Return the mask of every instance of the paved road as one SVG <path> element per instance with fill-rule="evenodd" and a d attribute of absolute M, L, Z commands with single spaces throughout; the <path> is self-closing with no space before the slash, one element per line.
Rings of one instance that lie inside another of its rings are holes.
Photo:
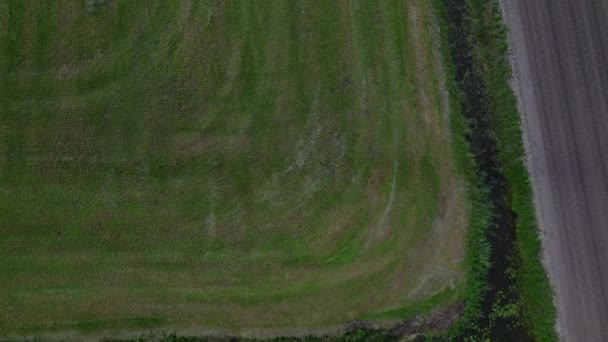
<path fill-rule="evenodd" d="M 540 223 L 543 233 L 544 261 L 555 289 L 558 312 L 558 330 L 564 341 L 608 341 L 608 15 L 608 0 L 504 0 L 503 7 L 508 22 L 516 76 L 514 84 L 518 94 L 524 121 L 525 136 Z"/>

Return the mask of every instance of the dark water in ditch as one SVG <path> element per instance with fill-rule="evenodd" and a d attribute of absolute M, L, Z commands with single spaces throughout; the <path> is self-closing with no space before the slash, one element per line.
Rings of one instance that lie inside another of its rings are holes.
<path fill-rule="evenodd" d="M 497 158 L 497 146 L 492 134 L 492 127 L 488 99 L 484 96 L 486 92 L 480 75 L 476 73 L 471 51 L 467 21 L 467 9 L 466 0 L 442 0 L 446 8 L 446 19 L 448 26 L 448 37 L 457 85 L 461 93 L 461 107 L 462 113 L 469 123 L 470 131 L 467 137 L 475 160 L 488 190 L 494 214 L 488 232 L 492 250 L 491 255 L 491 267 L 488 274 L 490 288 L 483 300 L 483 316 L 477 324 L 477 328 L 488 329 L 491 341 L 533 341 L 518 318 L 508 317 L 496 317 L 496 313 L 492 314 L 495 303 L 517 302 L 518 294 L 513 278 L 509 271 L 517 268 L 518 259 L 516 246 L 515 225 L 516 216 L 509 206 L 505 180 L 500 170 Z M 464 330 L 465 337 L 475 335 L 475 326 Z"/>

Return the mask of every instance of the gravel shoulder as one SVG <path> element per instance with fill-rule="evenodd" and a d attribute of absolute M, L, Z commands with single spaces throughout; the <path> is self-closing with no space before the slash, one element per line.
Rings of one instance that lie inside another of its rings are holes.
<path fill-rule="evenodd" d="M 608 12 L 608 3 L 602 0 L 504 0 L 502 4 L 509 29 L 509 35 L 515 74 L 513 85 L 518 97 L 522 117 L 529 168 L 535 193 L 535 202 L 543 239 L 543 260 L 555 291 L 555 299 L 558 312 L 558 331 L 564 341 L 608 341 L 608 298 L 605 294 L 608 290 L 608 219 L 608 124 Z"/>

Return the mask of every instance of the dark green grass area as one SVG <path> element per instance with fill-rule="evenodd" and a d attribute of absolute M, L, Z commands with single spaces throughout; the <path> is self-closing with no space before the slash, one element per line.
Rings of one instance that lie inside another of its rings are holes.
<path fill-rule="evenodd" d="M 493 112 L 492 119 L 498 145 L 498 155 L 504 176 L 507 181 L 510 206 L 517 215 L 516 229 L 518 253 L 522 263 L 515 270 L 516 283 L 521 293 L 521 304 L 523 308 L 524 320 L 537 341 L 557 341 L 555 329 L 556 312 L 553 302 L 553 292 L 540 258 L 541 244 L 535 214 L 532 190 L 526 166 L 520 121 L 516 100 L 509 83 L 511 75 L 511 67 L 507 58 L 508 49 L 506 31 L 496 1 L 476 0 L 470 3 L 471 16 L 479 19 L 472 22 L 473 38 L 477 47 L 476 58 L 480 72 L 488 89 L 487 94 Z"/>
<path fill-rule="evenodd" d="M 491 326 L 495 320 L 506 319 L 517 325 L 523 325 L 529 337 L 539 341 L 557 341 L 555 329 L 556 314 L 552 296 L 552 290 L 540 259 L 540 246 L 530 183 L 524 162 L 525 154 L 523 147 L 520 120 L 515 97 L 509 83 L 511 75 L 511 67 L 507 58 L 508 50 L 506 32 L 497 1 L 491 0 L 478 0 L 466 1 L 466 20 L 462 27 L 449 26 L 455 24 L 446 22 L 447 11 L 459 6 L 453 6 L 455 2 L 447 0 L 435 0 L 434 6 L 439 18 L 444 18 L 441 23 L 444 46 L 444 62 L 447 66 L 449 87 L 452 54 L 456 51 L 449 49 L 460 42 L 448 42 L 446 35 L 447 30 L 461 31 L 456 35 L 466 36 L 472 50 L 465 52 L 470 54 L 476 68 L 468 73 L 479 75 L 483 84 L 478 88 L 486 90 L 477 96 L 483 96 L 488 105 L 488 123 L 497 144 L 497 158 L 501 173 L 504 177 L 507 191 L 506 201 L 515 216 L 515 255 L 510 258 L 507 269 L 501 271 L 506 273 L 513 285 L 505 291 L 517 294 L 514 298 L 507 298 L 506 293 L 498 293 L 491 307 L 491 313 L 485 319 Z M 474 246 L 487 245 L 483 236 L 487 234 L 487 228 L 476 230 L 472 227 L 471 232 L 479 231 L 481 239 L 467 244 L 467 255 L 472 263 L 465 263 L 469 279 L 478 279 L 468 283 L 464 314 L 448 333 L 441 335 L 439 339 L 461 339 L 463 332 L 479 330 L 474 335 L 487 338 L 488 327 L 478 326 L 482 314 L 481 305 L 484 295 L 488 292 L 490 284 L 487 275 L 490 268 L 488 252 L 476 253 L 479 249 Z M 457 103 L 462 90 L 453 86 L 449 88 L 453 98 L 452 104 Z M 483 194 L 486 185 L 480 184 L 476 187 Z M 500 339 L 509 338 L 501 335 L 493 338 Z M 487 215 L 492 208 L 482 211 Z M 476 221 L 473 214 L 473 227 Z M 488 223 L 478 226 L 486 227 Z M 488 195 L 482 195 L 482 200 Z M 452 110 L 460 111 L 457 107 Z"/>
<path fill-rule="evenodd" d="M 268 342 L 359 342 L 363 341 L 368 342 L 393 342 L 400 341 L 401 337 L 397 334 L 378 329 L 374 329 L 358 328 L 338 336 L 315 336 L 293 337 L 280 337 L 264 339 L 246 338 L 239 339 L 233 338 L 233 339 L 218 337 L 183 336 L 174 334 L 151 334 L 145 335 L 132 339 L 113 339 L 103 340 L 106 342 L 143 342 L 152 340 L 166 342 L 218 342 L 232 340 L 230 341 L 249 342 L 259 342 L 263 341 Z M 424 341 L 421 335 L 418 338 L 414 337 L 413 341 Z"/>
<path fill-rule="evenodd" d="M 446 87 L 450 97 L 450 115 L 452 134 L 452 141 L 455 151 L 458 170 L 467 182 L 467 195 L 472 205 L 471 220 L 467 231 L 466 244 L 466 252 L 463 266 L 466 272 L 467 281 L 461 296 L 464 302 L 464 309 L 458 320 L 453 323 L 449 330 L 440 334 L 432 334 L 428 336 L 429 340 L 461 340 L 466 338 L 473 339 L 484 335 L 483 327 L 476 325 L 482 317 L 482 303 L 489 289 L 488 280 L 488 274 L 490 267 L 490 243 L 488 239 L 488 231 L 492 216 L 492 209 L 487 188 L 472 155 L 470 143 L 465 137 L 471 133 L 470 123 L 466 121 L 462 113 L 461 103 L 463 94 L 456 81 L 456 72 L 452 57 L 452 52 L 448 35 L 449 25 L 447 12 L 448 8 L 443 0 L 434 0 L 432 4 L 437 22 L 440 29 L 440 44 L 441 58 L 446 76 Z"/>
<path fill-rule="evenodd" d="M 350 1 L 31 1 L 0 1 L 0 313 L 0 336 L 71 330 L 93 332 L 101 330 L 197 327 L 229 330 L 325 327 L 364 317 L 401 318 L 457 301 L 463 286 L 464 234 L 476 208 L 467 197 L 467 186 L 458 165 L 464 149 L 450 131 L 454 115 L 448 117 L 430 4 L 424 0 Z"/>

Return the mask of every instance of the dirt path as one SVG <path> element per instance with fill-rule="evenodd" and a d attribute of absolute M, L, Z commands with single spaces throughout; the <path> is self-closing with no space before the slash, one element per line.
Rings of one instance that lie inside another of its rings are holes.
<path fill-rule="evenodd" d="M 504 0 L 503 7 L 508 23 L 516 75 L 514 86 L 518 94 L 524 126 L 529 165 L 536 196 L 535 200 L 543 237 L 544 261 L 556 293 L 556 303 L 558 311 L 558 331 L 564 341 L 608 341 L 608 194 L 608 2 L 601 0 Z"/>

